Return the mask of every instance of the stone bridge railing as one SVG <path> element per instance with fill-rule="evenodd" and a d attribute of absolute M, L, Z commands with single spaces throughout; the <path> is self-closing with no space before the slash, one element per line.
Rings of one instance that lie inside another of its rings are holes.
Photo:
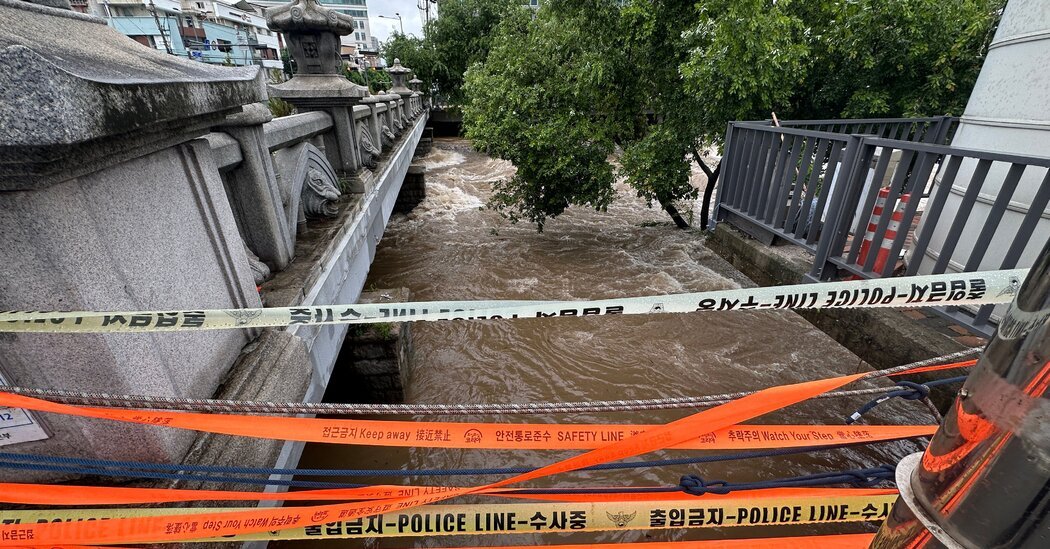
<path fill-rule="evenodd" d="M 411 71 L 396 63 L 389 69 L 394 85 L 388 94 L 374 95 L 343 77 L 337 35 L 353 32 L 350 19 L 323 9 L 313 0 L 300 0 L 267 11 L 269 25 L 283 33 L 300 71 L 288 82 L 267 87 L 258 67 L 227 68 L 181 59 L 135 43 L 97 18 L 62 8 L 63 0 L 0 0 L 0 21 L 17 21 L 18 25 L 0 25 L 0 235 L 0 310 L 187 310 L 355 302 L 427 120 L 424 97 L 405 82 Z M 90 392 L 200 398 L 238 398 L 279 401 L 320 400 L 347 330 L 345 325 L 304 328 L 139 334 L 0 334 L 0 384 Z M 185 431 L 27 414 L 29 423 L 0 437 L 3 451 L 174 463 L 291 464 L 298 448 L 271 441 L 202 436 Z M 299 114 L 273 119 L 264 101 L 278 96 L 294 104 Z M 56 480 L 60 475 L 0 470 L 0 480 Z"/>
<path fill-rule="evenodd" d="M 270 277 L 271 272 L 285 269 L 293 258 L 298 226 L 310 219 L 337 216 L 340 210 L 334 203 L 344 192 L 364 193 L 369 183 L 374 183 L 374 172 L 381 159 L 413 125 L 424 112 L 422 98 L 417 92 L 404 97 L 394 94 L 368 96 L 350 112 L 317 110 L 274 119 L 264 104 L 247 104 L 242 112 L 229 117 L 213 132 L 205 136 L 210 144 L 216 167 L 222 176 L 232 209 L 245 242 L 256 283 L 261 284 Z M 337 120 L 339 116 L 352 116 L 354 128 L 351 146 L 358 164 L 351 164 L 351 171 L 340 171 L 337 167 L 341 160 Z"/>

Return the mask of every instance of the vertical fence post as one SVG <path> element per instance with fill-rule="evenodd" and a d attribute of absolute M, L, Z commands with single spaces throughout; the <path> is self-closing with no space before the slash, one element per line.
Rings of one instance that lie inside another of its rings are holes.
<path fill-rule="evenodd" d="M 933 144 L 942 145 L 946 145 L 947 135 L 953 122 L 953 117 L 944 115 L 938 117 L 938 121 L 936 123 L 936 128 L 935 139 L 933 140 Z"/>
<path fill-rule="evenodd" d="M 855 172 L 859 170 L 861 162 L 859 160 L 863 150 L 863 136 L 855 135 L 850 135 L 843 153 L 839 174 L 841 179 L 837 183 L 829 200 L 828 212 L 826 220 L 821 229 L 813 266 L 808 278 L 818 281 L 829 278 L 834 269 L 828 261 L 839 230 L 848 230 L 848 222 L 843 221 L 847 217 L 844 212 L 849 209 L 844 206 Z M 820 212 L 816 212 L 814 218 L 815 222 Z M 824 177 L 833 176 L 833 172 Z"/>
<path fill-rule="evenodd" d="M 734 123 L 730 121 L 727 125 L 727 130 L 724 144 L 725 146 L 722 159 L 725 167 L 720 177 L 721 181 L 716 183 L 716 193 L 715 204 L 709 219 L 707 230 L 715 231 L 718 219 L 718 210 L 722 198 L 723 190 L 729 179 L 725 172 L 728 171 L 732 174 L 732 168 L 728 162 L 731 157 L 731 144 L 733 136 Z"/>

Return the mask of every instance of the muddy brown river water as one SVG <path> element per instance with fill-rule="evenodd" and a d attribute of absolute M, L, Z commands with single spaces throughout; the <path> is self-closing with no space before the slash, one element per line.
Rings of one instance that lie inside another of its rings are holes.
<path fill-rule="evenodd" d="M 414 343 L 413 367 L 405 398 L 411 403 L 483 403 L 658 398 L 738 391 L 855 372 L 864 367 L 859 359 L 792 312 L 763 311 L 414 324 Z M 528 224 L 511 225 L 494 212 L 483 208 L 492 182 L 514 173 L 511 165 L 472 151 L 465 140 L 439 138 L 426 158 L 427 199 L 411 214 L 393 219 L 380 245 L 367 285 L 379 288 L 408 287 L 413 300 L 504 299 L 591 299 L 723 289 L 752 284 L 705 247 L 702 232 L 676 230 L 662 210 L 648 208 L 628 188 L 620 188 L 620 197 L 604 214 L 577 207 L 549 223 L 541 234 Z M 914 442 L 907 441 L 772 458 L 674 467 L 565 474 L 532 482 L 528 486 L 610 486 L 673 485 L 684 474 L 741 482 L 893 463 L 919 448 Z M 438 547 L 696 539 L 872 531 L 872 525 L 856 525 L 613 532 L 590 534 L 458 536 L 279 544 L 283 547 Z M 579 453 L 571 451 L 515 451 L 383 448 L 309 445 L 299 466 L 315 468 L 463 468 L 543 465 Z M 439 417 L 432 420 L 570 423 L 663 423 L 688 415 L 688 409 L 624 413 L 483 417 Z M 761 418 L 758 423 L 840 423 L 865 400 L 829 399 L 797 405 Z M 868 424 L 932 422 L 920 403 L 886 403 L 867 417 Z M 499 477 L 409 477 L 400 479 L 366 478 L 359 482 L 473 486 Z M 660 459 L 690 455 L 684 451 L 663 451 L 637 459 Z M 329 399 L 338 401 L 339 387 L 329 387 Z"/>

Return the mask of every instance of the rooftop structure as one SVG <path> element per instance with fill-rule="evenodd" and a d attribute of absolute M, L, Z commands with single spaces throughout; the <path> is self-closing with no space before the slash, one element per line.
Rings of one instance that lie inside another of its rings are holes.
<path fill-rule="evenodd" d="M 270 69 L 281 69 L 282 65 L 279 52 L 283 46 L 281 38 L 266 27 L 261 7 L 245 1 L 187 0 L 78 0 L 76 10 L 104 18 L 110 26 L 144 45 L 178 56 L 207 63 L 241 66 L 254 65 Z"/>

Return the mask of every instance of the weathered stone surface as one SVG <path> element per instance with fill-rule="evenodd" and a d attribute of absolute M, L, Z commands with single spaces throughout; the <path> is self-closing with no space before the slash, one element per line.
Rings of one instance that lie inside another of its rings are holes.
<path fill-rule="evenodd" d="M 267 146 L 271 152 L 287 147 L 294 143 L 323 134 L 333 127 L 333 121 L 330 114 L 319 111 L 313 111 L 274 119 L 264 125 L 264 130 L 267 140 Z"/>
<path fill-rule="evenodd" d="M 258 67 L 228 68 L 187 61 L 143 46 L 107 26 L 104 20 L 65 10 L 14 0 L 0 0 L 0 20 L 19 23 L 0 25 L 0 190 L 39 188 L 186 141 L 206 132 L 207 126 L 246 104 L 266 98 Z"/>
<path fill-rule="evenodd" d="M 216 393 L 215 398 L 272 402 L 294 402 L 301 401 L 310 382 L 311 366 L 305 342 L 285 330 L 265 329 L 261 336 L 246 347 Z M 268 467 L 274 464 L 283 445 L 283 441 L 207 434 L 200 434 L 182 462 L 222 466 Z M 170 481 L 164 486 L 191 489 L 209 488 L 216 489 L 245 490 L 243 484 L 207 484 L 198 482 Z"/>
<path fill-rule="evenodd" d="M 332 106 L 345 106 L 352 105 L 359 99 L 367 96 L 367 89 L 351 82 L 341 75 L 299 75 L 282 84 L 268 86 L 270 95 L 286 100 L 302 110 L 307 109 L 317 109 Z"/>
<path fill-rule="evenodd" d="M 292 79 L 284 83 L 270 86 L 270 94 L 288 101 L 302 110 L 351 105 L 358 99 L 368 95 L 367 88 L 351 83 L 342 73 L 344 62 L 340 55 L 340 37 L 354 31 L 353 17 L 323 7 L 315 0 L 295 0 L 288 4 L 266 9 L 267 26 L 271 29 L 284 33 L 291 55 L 295 62 L 296 72 Z"/>
<path fill-rule="evenodd" d="M 399 59 L 395 58 L 392 66 L 385 69 L 388 74 L 390 74 L 392 81 L 390 93 L 405 97 L 409 97 L 414 93 L 413 90 L 408 88 L 406 84 L 407 76 L 412 73 L 411 69 L 402 66 Z"/>
<path fill-rule="evenodd" d="M 243 111 L 227 118 L 220 127 L 237 142 L 241 160 L 234 168 L 226 171 L 223 178 L 239 230 L 248 248 L 270 268 L 277 270 L 284 268 L 291 260 L 293 236 L 289 234 L 288 222 L 284 217 L 284 204 L 278 188 L 273 159 L 269 151 L 263 125 L 273 119 L 269 110 L 264 104 L 256 103 L 245 106 Z M 253 265 L 257 283 L 262 272 Z M 267 268 L 264 279 L 270 275 Z"/>
<path fill-rule="evenodd" d="M 40 190 L 5 192 L 0 203 L 0 232 L 6 237 L 0 253 L 4 274 L 0 279 L 0 308 L 7 310 L 166 310 L 261 306 L 245 252 L 206 140 L 197 140 Z M 248 330 L 140 334 L 6 334 L 0 337 L 0 368 L 10 383 L 24 386 L 101 392 L 194 397 L 210 397 L 245 343 L 253 336 Z M 55 436 L 51 440 L 17 445 L 16 451 L 89 457 L 112 457 L 114 448 L 120 448 L 123 459 L 178 462 L 194 436 L 191 432 L 54 416 L 42 419 Z"/>
<path fill-rule="evenodd" d="M 253 214 L 257 217 L 271 217 L 273 222 L 283 226 L 282 233 L 285 239 L 283 244 L 290 258 L 294 250 L 299 225 L 306 222 L 307 217 L 333 217 L 339 214 L 335 202 L 340 197 L 338 177 L 322 152 L 309 143 L 304 142 L 291 147 L 279 150 L 274 156 L 277 166 L 276 185 L 279 195 L 276 203 L 278 210 L 258 210 Z"/>

